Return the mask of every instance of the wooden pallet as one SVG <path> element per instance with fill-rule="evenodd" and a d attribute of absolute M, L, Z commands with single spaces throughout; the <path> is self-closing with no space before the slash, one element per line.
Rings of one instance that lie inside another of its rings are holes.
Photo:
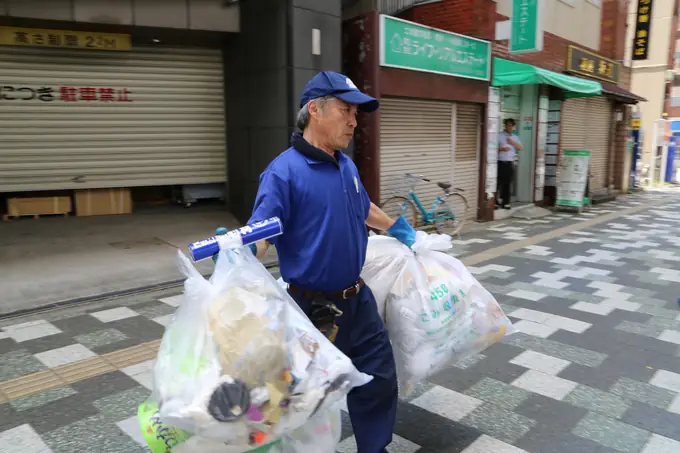
<path fill-rule="evenodd" d="M 3 217 L 3 221 L 24 217 L 32 217 L 37 220 L 40 216 L 53 215 L 57 215 L 68 216 L 72 209 L 72 204 L 71 197 L 59 196 L 61 197 L 39 197 L 17 198 L 11 198 L 7 200 L 7 213 Z"/>

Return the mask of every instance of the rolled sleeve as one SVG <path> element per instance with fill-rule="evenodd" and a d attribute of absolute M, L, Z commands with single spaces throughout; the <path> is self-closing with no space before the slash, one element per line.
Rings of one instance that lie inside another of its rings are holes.
<path fill-rule="evenodd" d="M 261 176 L 258 191 L 251 216 L 248 223 L 252 223 L 265 220 L 272 217 L 278 217 L 283 225 L 285 233 L 285 226 L 289 217 L 290 209 L 289 185 L 287 180 L 272 170 L 266 170 Z M 275 245 L 279 237 L 275 237 L 269 241 Z"/>

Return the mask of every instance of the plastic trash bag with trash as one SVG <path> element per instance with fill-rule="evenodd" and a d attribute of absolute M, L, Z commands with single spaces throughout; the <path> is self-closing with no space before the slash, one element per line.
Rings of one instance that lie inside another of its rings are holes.
<path fill-rule="evenodd" d="M 393 238 L 384 236 L 371 236 L 362 277 L 373 292 L 387 328 L 393 345 L 401 395 L 408 395 L 416 384 L 452 364 L 484 350 L 515 330 L 493 295 L 480 284 L 460 261 L 444 252 L 452 248 L 451 237 L 447 235 L 429 234 L 418 231 L 415 244 L 410 249 Z"/>
<path fill-rule="evenodd" d="M 244 450 L 243 447 L 229 445 L 213 439 L 193 435 L 184 431 L 169 427 L 161 422 L 158 413 L 158 408 L 152 403 L 145 403 L 140 406 L 139 413 L 140 426 L 148 445 L 153 453 L 302 453 L 335 453 L 341 438 L 341 410 L 338 404 L 334 406 L 329 410 L 315 415 L 306 422 L 303 426 L 283 435 L 280 439 L 256 448 Z"/>
<path fill-rule="evenodd" d="M 164 334 L 154 369 L 154 388 L 143 415 L 141 405 L 139 414 L 143 430 L 154 432 L 154 423 L 164 427 L 160 437 L 174 433 L 169 443 L 184 444 L 197 437 L 193 442 L 217 441 L 225 453 L 249 451 L 261 447 L 272 448 L 287 435 L 301 435 L 297 429 L 325 414 L 353 388 L 367 383 L 373 378 L 358 371 L 349 359 L 315 328 L 304 313 L 247 248 L 220 251 L 213 275 L 207 281 L 182 253 L 178 253 L 179 267 L 186 277 L 183 300 Z"/>

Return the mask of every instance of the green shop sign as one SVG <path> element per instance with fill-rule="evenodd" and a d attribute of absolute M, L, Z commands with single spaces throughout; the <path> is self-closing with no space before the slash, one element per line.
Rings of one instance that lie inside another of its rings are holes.
<path fill-rule="evenodd" d="M 543 51 L 543 4 L 544 0 L 513 0 L 511 23 L 510 54 L 517 54 Z"/>
<path fill-rule="evenodd" d="M 433 28 L 385 15 L 380 15 L 380 62 L 381 66 L 397 68 L 488 81 L 490 77 L 491 44 L 487 41 Z"/>

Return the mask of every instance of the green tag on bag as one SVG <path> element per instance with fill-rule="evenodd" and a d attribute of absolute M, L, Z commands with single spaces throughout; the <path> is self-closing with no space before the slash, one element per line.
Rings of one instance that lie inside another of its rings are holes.
<path fill-rule="evenodd" d="M 191 433 L 166 425 L 160 420 L 158 406 L 154 403 L 149 401 L 145 401 L 138 407 L 138 420 L 140 424 L 140 428 L 149 447 L 153 453 L 170 453 L 174 447 L 181 444 L 191 437 Z"/>
<path fill-rule="evenodd" d="M 167 425 L 160 420 L 158 407 L 153 401 L 144 401 L 138 408 L 138 420 L 140 424 L 140 428 L 149 447 L 153 453 L 171 453 L 175 447 L 187 441 L 193 434 Z M 273 448 L 281 443 L 280 439 L 245 452 L 246 453 L 269 453 Z"/>

